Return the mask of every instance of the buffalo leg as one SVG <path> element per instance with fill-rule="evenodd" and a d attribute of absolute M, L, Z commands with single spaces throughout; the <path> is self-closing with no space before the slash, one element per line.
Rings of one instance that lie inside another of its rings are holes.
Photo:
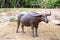
<path fill-rule="evenodd" d="M 36 27 L 35 28 L 35 34 L 38 38 L 37 30 L 38 26 Z"/>
<path fill-rule="evenodd" d="M 24 25 L 21 25 L 22 29 L 22 32 L 25 33 L 24 30 Z"/>
<path fill-rule="evenodd" d="M 32 36 L 35 37 L 34 34 L 34 27 L 32 25 Z"/>
<path fill-rule="evenodd" d="M 17 24 L 17 28 L 16 33 L 18 33 L 18 31 L 20 24 L 20 19 Z"/>
<path fill-rule="evenodd" d="M 35 37 L 34 32 L 34 26 L 33 19 L 30 23 L 32 31 L 32 36 Z"/>

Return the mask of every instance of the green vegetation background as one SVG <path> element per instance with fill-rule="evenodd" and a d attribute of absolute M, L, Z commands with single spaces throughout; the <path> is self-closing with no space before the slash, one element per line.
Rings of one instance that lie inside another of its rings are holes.
<path fill-rule="evenodd" d="M 55 7 L 60 8 L 60 0 L 0 0 L 0 8 L 57 8 Z"/>

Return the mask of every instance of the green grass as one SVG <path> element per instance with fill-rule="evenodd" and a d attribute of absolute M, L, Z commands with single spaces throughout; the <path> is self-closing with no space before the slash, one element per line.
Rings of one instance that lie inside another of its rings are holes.
<path fill-rule="evenodd" d="M 0 12 L 3 12 L 14 11 L 18 10 L 25 11 L 37 10 L 41 10 L 41 8 L 0 8 Z M 59 7 L 58 9 L 60 9 Z"/>
<path fill-rule="evenodd" d="M 40 8 L 0 8 L 0 12 L 3 12 L 14 11 L 18 10 L 27 11 L 35 9 L 42 9 Z"/>

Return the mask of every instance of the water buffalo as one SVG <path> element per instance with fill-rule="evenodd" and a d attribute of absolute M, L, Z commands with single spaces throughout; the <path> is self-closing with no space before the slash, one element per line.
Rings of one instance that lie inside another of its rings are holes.
<path fill-rule="evenodd" d="M 16 32 L 18 33 L 18 29 L 21 22 L 22 31 L 24 34 L 24 26 L 31 26 L 32 31 L 32 35 L 33 37 L 37 37 L 39 35 L 37 34 L 38 24 L 42 21 L 43 21 L 47 23 L 49 22 L 47 18 L 47 16 L 50 16 L 52 14 L 40 14 L 36 12 L 27 12 L 23 14 L 20 14 L 18 17 L 18 21 L 17 25 L 18 23 Z M 34 32 L 34 28 L 35 30 L 35 35 Z"/>

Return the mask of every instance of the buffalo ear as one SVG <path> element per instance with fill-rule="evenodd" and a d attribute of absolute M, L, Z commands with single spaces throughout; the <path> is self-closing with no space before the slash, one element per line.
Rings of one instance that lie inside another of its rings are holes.
<path fill-rule="evenodd" d="M 42 15 L 38 15 L 40 16 L 35 16 L 38 17 L 42 17 Z"/>
<path fill-rule="evenodd" d="M 37 14 L 39 15 L 33 15 L 36 17 L 42 17 L 42 14 Z"/>
<path fill-rule="evenodd" d="M 36 16 L 38 17 L 42 17 L 42 14 L 38 15 L 40 16 Z"/>
<path fill-rule="evenodd" d="M 42 17 L 42 13 L 41 15 L 38 17 Z"/>

